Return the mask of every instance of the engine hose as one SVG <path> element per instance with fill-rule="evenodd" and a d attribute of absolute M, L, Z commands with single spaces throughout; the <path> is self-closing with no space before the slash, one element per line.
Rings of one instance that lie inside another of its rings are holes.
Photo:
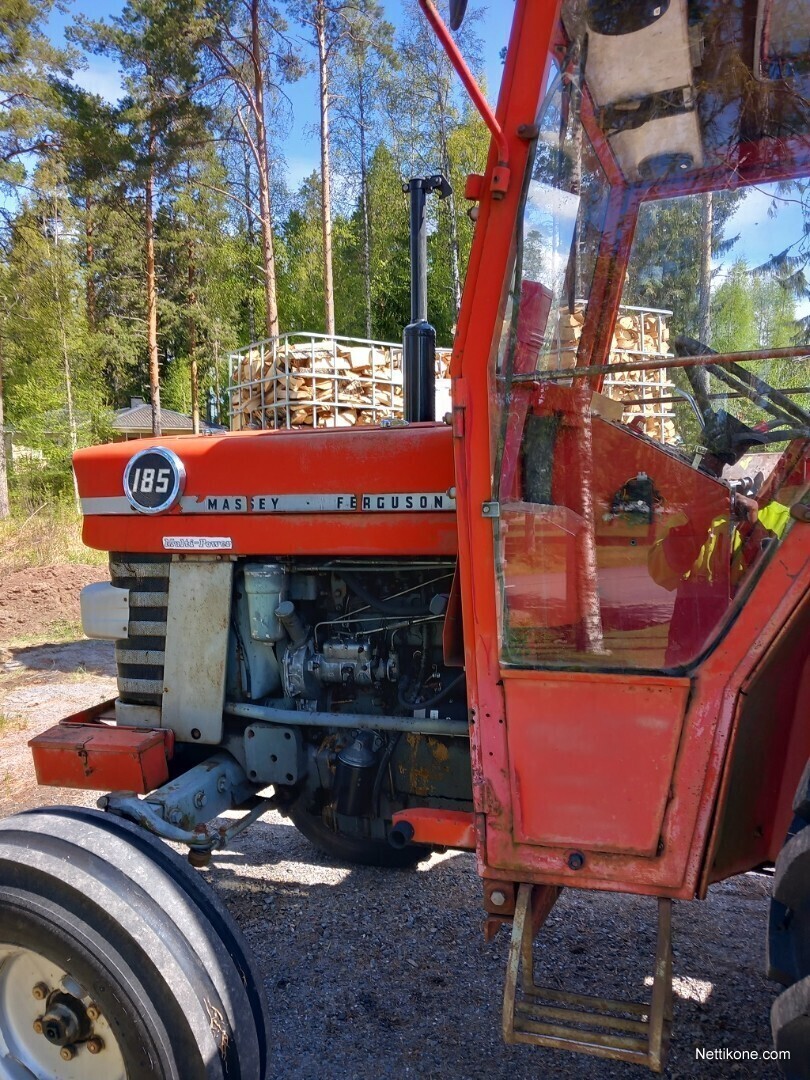
<path fill-rule="evenodd" d="M 237 668 L 241 665 L 244 669 L 246 694 L 248 700 L 252 699 L 252 684 L 249 657 L 236 618 L 231 618 L 231 625 L 237 645 Z"/>
<path fill-rule="evenodd" d="M 409 701 L 400 694 L 398 696 L 398 704 L 403 708 L 410 710 L 416 708 L 430 708 L 444 700 L 465 678 L 465 673 L 462 672 L 446 686 L 431 698 L 421 701 Z"/>
<path fill-rule="evenodd" d="M 430 614 L 430 607 L 421 609 L 388 603 L 375 597 L 353 574 L 341 570 L 340 575 L 352 591 L 366 604 L 375 611 L 381 614 L 388 615 L 400 618 L 405 617 L 422 617 Z"/>
<path fill-rule="evenodd" d="M 394 733 L 389 739 L 388 743 L 380 759 L 378 770 L 376 774 L 372 791 L 371 806 L 378 817 L 380 813 L 380 801 L 382 786 L 384 781 L 385 773 L 401 736 L 401 733 Z"/>

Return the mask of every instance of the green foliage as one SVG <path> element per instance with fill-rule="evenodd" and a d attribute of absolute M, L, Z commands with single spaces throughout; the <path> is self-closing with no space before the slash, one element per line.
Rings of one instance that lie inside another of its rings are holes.
<path fill-rule="evenodd" d="M 59 116 L 59 96 L 53 85 L 54 78 L 68 73 L 69 55 L 51 45 L 46 32 L 46 21 L 55 4 L 54 0 L 0 0 L 0 191 L 5 197 L 14 196 L 19 185 L 26 185 L 30 175 L 31 161 L 48 152 L 55 143 Z"/>
<path fill-rule="evenodd" d="M 321 224 L 320 178 L 314 172 L 303 183 L 292 201 L 292 207 L 282 227 L 278 252 L 279 280 L 279 306 L 283 316 L 285 330 L 324 332 L 324 316 L 322 270 L 323 262 L 323 240 Z M 340 267 L 336 265 L 336 278 L 340 281 Z M 345 332 L 339 324 L 338 332 Z"/>
<path fill-rule="evenodd" d="M 4 354 L 9 367 L 7 421 L 15 434 L 15 441 L 43 456 L 33 455 L 24 481 L 34 488 L 60 494 L 70 490 L 70 455 L 74 446 L 95 442 L 107 429 L 106 387 L 97 377 L 94 344 L 87 325 L 84 301 L 84 281 L 74 255 L 76 223 L 63 199 L 42 197 L 24 207 L 16 222 L 2 284 L 4 311 L 2 326 Z M 17 299 L 25 297 L 24 307 Z"/>
<path fill-rule="evenodd" d="M 391 150 L 383 143 L 376 148 L 370 163 L 368 182 L 372 240 L 371 255 L 372 325 L 373 337 L 391 341 L 401 340 L 403 327 L 410 323 L 409 225 L 407 201 L 402 192 L 402 181 Z"/>
<path fill-rule="evenodd" d="M 695 338 L 699 338 L 699 290 L 702 236 L 701 218 L 702 206 L 699 195 L 642 204 L 639 216 L 623 300 L 627 304 L 671 310 L 673 314 L 670 324 L 672 334 L 683 334 Z M 745 191 L 715 192 L 713 200 L 712 254 L 716 260 L 730 252 L 739 237 L 726 237 L 726 227 L 745 195 Z"/>
<path fill-rule="evenodd" d="M 712 305 L 712 347 L 719 352 L 732 352 L 756 349 L 760 347 L 758 328 L 755 307 L 755 294 L 763 290 L 757 288 L 757 283 L 745 262 L 740 260 L 734 263 L 725 279 L 716 291 Z"/>

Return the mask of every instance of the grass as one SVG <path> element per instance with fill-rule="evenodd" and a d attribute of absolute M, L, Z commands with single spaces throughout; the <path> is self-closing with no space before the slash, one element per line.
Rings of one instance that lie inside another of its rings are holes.
<path fill-rule="evenodd" d="M 6 647 L 18 648 L 32 646 L 65 644 L 80 640 L 85 640 L 83 628 L 80 621 L 61 619 L 34 633 L 24 633 L 16 635 L 12 640 L 6 643 Z"/>
<path fill-rule="evenodd" d="M 106 553 L 92 550 L 83 545 L 81 539 L 82 517 L 71 504 L 58 503 L 52 506 L 44 504 L 26 514 L 19 513 L 4 521 L 0 521 L 0 571 L 13 571 L 27 567 L 66 564 L 80 564 L 105 565 L 108 557 Z"/>

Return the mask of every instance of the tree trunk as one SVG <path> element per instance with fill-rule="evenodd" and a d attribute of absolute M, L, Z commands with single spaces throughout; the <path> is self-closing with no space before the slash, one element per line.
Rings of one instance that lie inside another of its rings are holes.
<path fill-rule="evenodd" d="M 4 345 L 2 337 L 0 337 L 0 521 L 8 518 L 10 514 L 10 509 L 8 485 L 8 465 L 6 451 L 6 443 L 4 421 Z"/>
<path fill-rule="evenodd" d="M 54 292 L 65 383 L 65 397 L 71 455 L 75 454 L 78 447 L 77 423 L 75 413 L 70 355 L 65 324 L 65 316 L 60 283 L 61 261 L 59 254 L 59 235 L 58 230 L 55 237 L 55 249 L 52 263 L 53 273 Z M 77 512 L 81 514 L 81 505 L 77 480 L 75 471 L 71 469 L 75 503 Z M 58 209 L 54 206 L 54 220 L 59 221 Z"/>
<path fill-rule="evenodd" d="M 257 337 L 256 330 L 256 316 L 253 289 L 254 271 L 252 255 L 255 243 L 255 229 L 254 216 L 251 207 L 251 201 L 252 197 L 251 184 L 250 157 L 247 148 L 245 148 L 244 159 L 244 200 L 246 215 L 246 230 L 248 242 L 248 248 L 251 253 L 250 273 L 249 278 L 251 288 L 248 293 L 248 328 L 250 341 L 255 341 Z"/>
<path fill-rule="evenodd" d="M 260 0 L 251 0 L 251 49 L 254 78 L 254 118 L 256 130 L 256 158 L 258 179 L 265 294 L 265 325 L 267 337 L 276 337 L 279 333 L 276 272 L 274 257 L 268 147 L 264 103 L 264 76 L 262 64 L 260 11 Z"/>
<path fill-rule="evenodd" d="M 454 323 L 457 321 L 461 303 L 460 258 L 457 213 L 454 194 L 448 198 L 449 236 Z M 449 154 L 449 141 L 446 124 L 447 110 L 447 98 L 440 77 L 438 83 L 437 99 L 439 120 L 439 147 L 442 170 L 449 182 L 451 176 L 451 164 Z"/>
<path fill-rule="evenodd" d="M 200 433 L 199 387 L 199 379 L 197 355 L 197 314 L 196 307 L 194 245 L 190 238 L 188 245 L 188 345 L 190 361 L 192 433 L 196 435 Z"/>
<path fill-rule="evenodd" d="M 323 264 L 325 324 L 326 335 L 335 336 L 334 287 L 333 277 L 330 163 L 329 90 L 327 60 L 325 0 L 316 0 L 315 23 L 319 62 L 320 99 L 321 161 Z"/>
<path fill-rule="evenodd" d="M 366 130 L 366 116 L 364 86 L 362 73 L 358 72 L 358 88 L 360 151 L 360 181 L 363 234 L 363 263 L 366 333 L 368 339 L 372 339 L 373 322 L 372 313 L 371 264 L 371 233 L 368 190 L 368 172 Z"/>
<path fill-rule="evenodd" d="M 457 322 L 461 304 L 460 260 L 458 230 L 457 209 L 455 195 L 451 195 L 448 199 L 448 207 L 450 230 L 451 264 L 454 311 L 454 323 Z M 448 167 L 448 180 L 450 171 Z"/>
<path fill-rule="evenodd" d="M 162 434 L 160 395 L 160 379 L 157 328 L 157 300 L 154 233 L 154 194 L 155 178 L 154 159 L 156 143 L 156 126 L 154 120 L 150 118 L 150 127 L 148 149 L 149 164 L 145 190 L 146 285 L 147 303 L 147 334 L 149 365 L 149 378 L 153 436 L 158 437 Z"/>
<path fill-rule="evenodd" d="M 91 196 L 87 194 L 85 202 L 85 259 L 87 268 L 86 291 L 86 316 L 89 330 L 94 333 L 97 328 L 97 308 L 96 285 L 94 277 L 94 259 L 95 255 L 94 244 L 95 227 L 93 218 L 94 202 Z"/>
<path fill-rule="evenodd" d="M 703 195 L 701 213 L 701 255 L 699 285 L 698 337 L 701 342 L 708 345 L 711 338 L 711 280 L 712 276 L 711 267 L 713 252 L 713 194 L 709 192 Z"/>

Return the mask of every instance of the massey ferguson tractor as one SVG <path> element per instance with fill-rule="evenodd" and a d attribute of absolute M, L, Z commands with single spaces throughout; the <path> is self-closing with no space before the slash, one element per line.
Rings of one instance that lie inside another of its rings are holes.
<path fill-rule="evenodd" d="M 517 0 L 497 110 L 490 111 L 431 1 L 419 2 L 493 134 L 487 170 L 466 183 L 476 229 L 452 360 L 452 413 L 434 419 L 434 336 L 424 306 L 425 199 L 441 178 L 412 179 L 413 319 L 404 336 L 405 420 L 353 429 L 270 430 L 118 443 L 75 454 L 87 545 L 109 552 L 110 580 L 82 593 L 85 633 L 115 640 L 119 697 L 38 735 L 31 745 L 40 784 L 101 791 L 97 811 L 69 805 L 20 813 L 0 823 L 0 1077 L 261 1079 L 274 1062 L 261 985 L 241 934 L 196 870 L 271 807 L 284 813 L 311 842 L 345 862 L 407 868 L 439 847 L 476 851 L 488 937 L 505 923 L 512 932 L 502 1012 L 504 1039 L 664 1068 L 672 1018 L 671 903 L 703 898 L 712 882 L 775 863 L 767 960 L 770 976 L 785 986 L 772 1008 L 772 1033 L 789 1077 L 810 1077 L 810 502 L 807 478 L 810 388 L 805 344 L 732 353 L 677 334 L 656 360 L 641 345 L 612 356 L 621 303 L 633 303 L 632 290 L 690 254 L 674 210 L 756 194 L 794 209 L 773 219 L 772 232 L 795 275 L 804 263 L 810 170 L 810 4 L 796 0 Z M 657 897 L 659 926 L 648 1002 L 547 988 L 533 971 L 533 942 L 562 889 L 604 890 Z M 667 404 L 673 422 L 651 434 L 644 409 Z M 449 22 L 457 30 L 467 4 L 455 0 Z M 620 401 L 604 391 L 618 374 L 624 379 Z M 669 262 L 644 260 L 657 243 Z"/>

